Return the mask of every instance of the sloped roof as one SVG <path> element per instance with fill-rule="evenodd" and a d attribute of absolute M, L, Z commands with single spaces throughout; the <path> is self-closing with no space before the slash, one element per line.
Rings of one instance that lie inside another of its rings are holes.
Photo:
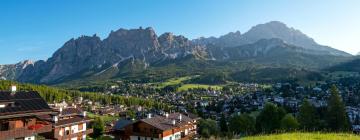
<path fill-rule="evenodd" d="M 187 116 L 180 113 L 172 113 L 171 115 L 170 113 L 168 117 L 162 116 L 153 116 L 155 117 L 139 120 L 146 123 L 158 129 L 163 130 L 167 130 L 175 128 L 187 123 L 188 122 L 192 121 L 194 119 L 192 119 Z M 176 121 L 175 125 L 172 124 L 173 119 L 174 120 Z M 181 121 L 179 118 L 180 114 L 181 116 Z"/>
<path fill-rule="evenodd" d="M 70 107 L 66 108 L 63 108 L 61 112 L 60 113 L 61 116 L 66 116 L 81 115 L 82 113 L 82 109 L 78 108 Z"/>
<path fill-rule="evenodd" d="M 59 121 L 55 123 L 55 127 L 56 126 L 68 125 L 75 124 L 83 122 L 87 122 L 91 121 L 91 119 L 87 117 L 77 116 L 73 116 L 73 117 L 68 119 L 58 120 Z"/>
<path fill-rule="evenodd" d="M 126 126 L 133 123 L 133 122 L 134 121 L 130 120 L 120 119 L 122 120 L 118 120 L 115 124 L 114 129 L 117 130 L 123 130 L 125 126 Z"/>
<path fill-rule="evenodd" d="M 21 114 L 25 115 L 34 114 L 39 114 L 47 112 L 50 113 L 54 113 L 51 108 L 50 108 L 46 102 L 37 92 L 33 91 L 26 92 L 22 91 L 14 93 L 7 91 L 9 92 L 0 91 L 0 104 L 4 104 L 7 106 L 3 108 L 0 108 L 0 118 L 4 118 L 8 115 L 17 116 L 21 116 Z"/>

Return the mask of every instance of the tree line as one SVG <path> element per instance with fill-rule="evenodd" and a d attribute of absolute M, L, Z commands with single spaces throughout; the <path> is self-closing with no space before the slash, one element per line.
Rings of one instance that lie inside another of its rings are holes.
<path fill-rule="evenodd" d="M 76 99 L 80 97 L 81 97 L 86 100 L 86 99 L 99 102 L 102 104 L 113 104 L 129 106 L 139 105 L 144 107 L 151 108 L 167 110 L 171 110 L 169 109 L 172 107 L 167 104 L 152 100 L 153 99 L 146 99 L 134 97 L 128 97 L 116 95 L 104 94 L 93 92 L 82 92 L 75 90 L 69 90 L 42 85 L 27 84 L 10 81 L 5 80 L 1 80 L 0 83 L 0 90 L 5 91 L 9 91 L 11 86 L 12 85 L 16 85 L 19 91 L 37 91 L 43 99 L 47 101 L 49 103 L 60 102 L 64 100 L 68 102 L 72 102 Z"/>

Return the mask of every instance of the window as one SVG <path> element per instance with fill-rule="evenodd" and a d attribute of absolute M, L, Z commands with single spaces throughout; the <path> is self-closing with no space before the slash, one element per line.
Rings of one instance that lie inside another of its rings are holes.
<path fill-rule="evenodd" d="M 141 140 L 140 136 L 138 136 L 138 140 Z"/>
<path fill-rule="evenodd" d="M 170 136 L 170 140 L 172 140 L 172 136 Z"/>
<path fill-rule="evenodd" d="M 69 129 L 68 131 L 67 129 L 65 132 L 65 135 L 69 135 L 70 133 Z"/>
<path fill-rule="evenodd" d="M 9 122 L 0 122 L 0 131 L 5 131 L 9 130 Z"/>

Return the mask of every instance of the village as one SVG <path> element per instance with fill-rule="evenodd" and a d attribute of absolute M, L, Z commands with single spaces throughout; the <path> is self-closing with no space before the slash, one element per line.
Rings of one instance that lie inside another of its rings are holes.
<path fill-rule="evenodd" d="M 17 91 L 15 85 L 11 87 L 11 91 L 2 91 L 0 95 L 0 118 L 1 122 L 0 129 L 0 139 L 17 138 L 24 138 L 30 140 L 38 139 L 40 137 L 46 139 L 87 139 L 96 132 L 93 130 L 94 120 L 101 117 L 104 122 L 104 128 L 102 135 L 107 136 L 113 139 L 127 140 L 166 139 L 170 140 L 187 139 L 194 139 L 199 137 L 197 125 L 199 119 L 211 119 L 219 122 L 223 117 L 227 118 L 244 113 L 255 114 L 264 108 L 266 103 L 273 103 L 284 108 L 290 113 L 296 116 L 304 99 L 307 99 L 312 105 L 321 110 L 325 108 L 330 94 L 329 89 L 332 84 L 337 86 L 346 106 L 346 110 L 353 132 L 360 132 L 360 107 L 357 103 L 359 99 L 357 92 L 359 87 L 355 84 L 350 84 L 344 85 L 341 83 L 332 81 L 327 83 L 317 84 L 311 87 L 304 87 L 296 84 L 284 83 L 277 83 L 265 88 L 255 83 L 242 84 L 217 90 L 209 88 L 207 89 L 191 89 L 187 91 L 175 92 L 155 92 L 148 94 L 125 93 L 121 96 L 135 96 L 141 98 L 151 99 L 168 104 L 171 106 L 168 110 L 156 109 L 138 105 L 130 106 L 115 104 L 103 104 L 98 101 L 94 101 L 80 97 L 70 102 L 63 101 L 56 103 L 48 103 L 40 97 L 38 93 L 33 91 L 29 92 Z M 104 92 L 104 94 L 117 94 L 121 90 L 120 86 L 113 85 Z M 136 86 L 143 86 L 139 84 Z"/>

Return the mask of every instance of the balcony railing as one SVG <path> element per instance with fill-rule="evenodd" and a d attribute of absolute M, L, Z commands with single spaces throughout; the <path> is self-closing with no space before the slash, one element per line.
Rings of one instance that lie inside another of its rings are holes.
<path fill-rule="evenodd" d="M 14 129 L 15 130 L 0 131 L 0 140 L 4 140 L 9 139 L 18 138 L 30 136 L 34 136 L 33 135 L 42 133 L 51 132 L 52 130 L 52 126 L 50 125 L 42 125 L 44 126 L 35 129 L 31 129 L 26 127 L 22 128 Z"/>
<path fill-rule="evenodd" d="M 57 134 L 55 134 L 55 139 L 61 140 L 62 139 L 70 139 L 76 137 L 82 137 L 83 135 L 87 135 L 93 133 L 93 129 L 88 129 L 85 131 L 81 131 L 76 133 L 68 134 L 70 135 L 65 135 L 61 136 Z"/>
<path fill-rule="evenodd" d="M 157 138 L 161 138 L 162 136 L 162 134 L 152 133 L 138 132 L 132 132 L 132 135 L 137 136 L 148 137 Z"/>

